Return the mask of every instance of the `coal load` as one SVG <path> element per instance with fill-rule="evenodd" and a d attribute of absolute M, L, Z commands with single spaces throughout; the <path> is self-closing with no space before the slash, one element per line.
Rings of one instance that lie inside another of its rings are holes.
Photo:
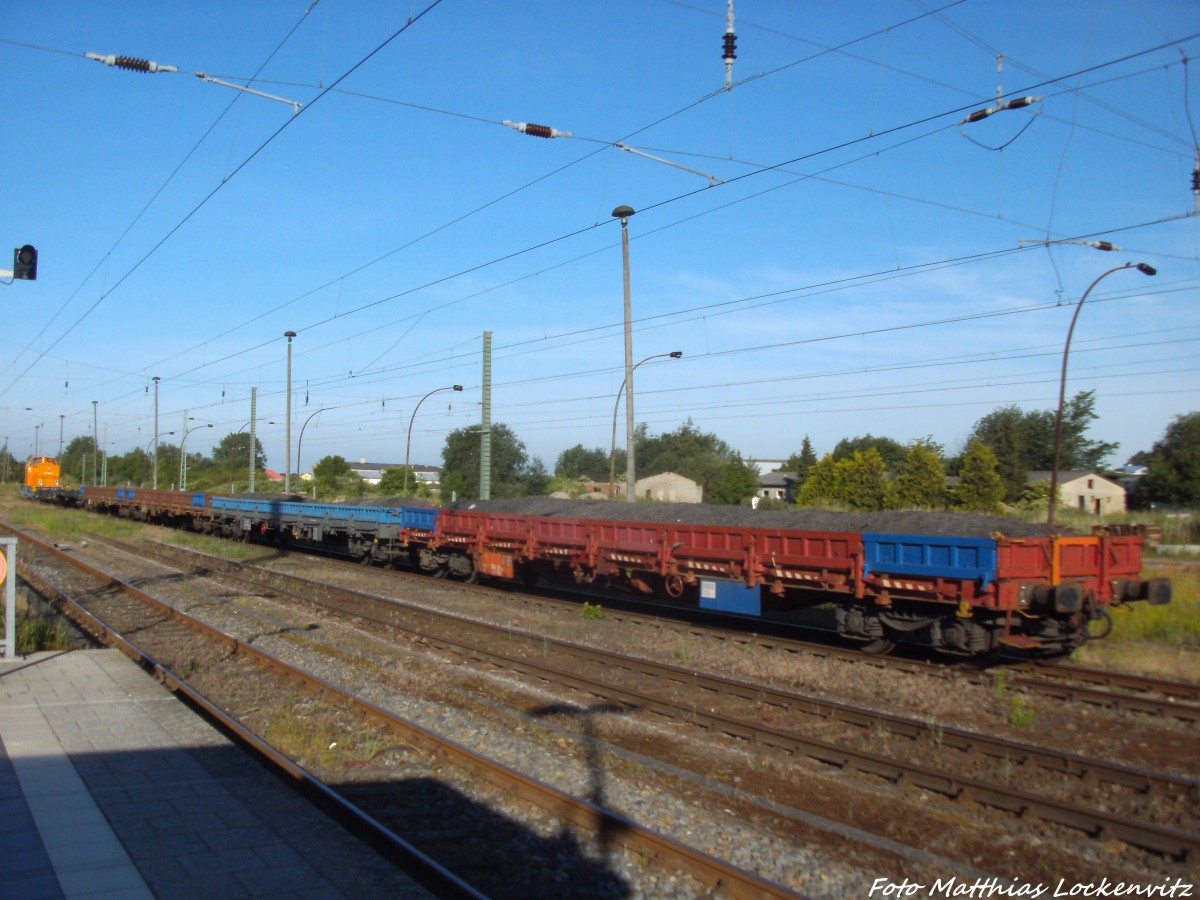
<path fill-rule="evenodd" d="M 999 534 L 1009 537 L 1042 537 L 1059 532 L 1044 524 L 1035 524 L 1011 517 L 949 512 L 919 511 L 843 512 L 813 509 L 779 510 L 756 510 L 749 507 L 678 503 L 627 503 L 607 501 L 561 500 L 542 497 L 530 497 L 508 500 L 461 500 L 448 505 L 449 509 L 505 514 L 615 521 L 702 525 L 773 530 L 927 535 L 950 537 L 986 538 Z"/>

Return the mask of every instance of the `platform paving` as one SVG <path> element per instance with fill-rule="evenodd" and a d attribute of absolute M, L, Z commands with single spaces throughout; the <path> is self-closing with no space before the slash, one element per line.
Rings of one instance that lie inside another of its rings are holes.
<path fill-rule="evenodd" d="M 0 662 L 0 898 L 193 898 L 284 897 L 425 898 L 429 894 L 330 819 L 189 708 L 117 650 L 90 650 L 39 654 Z"/>

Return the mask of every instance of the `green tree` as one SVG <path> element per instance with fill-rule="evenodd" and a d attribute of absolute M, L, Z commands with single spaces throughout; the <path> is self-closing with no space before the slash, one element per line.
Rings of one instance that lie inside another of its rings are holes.
<path fill-rule="evenodd" d="M 67 444 L 60 458 L 60 466 L 64 479 L 69 477 L 74 484 L 92 484 L 93 461 L 96 445 L 92 435 L 82 435 L 74 438 Z"/>
<path fill-rule="evenodd" d="M 739 457 L 732 462 L 727 464 L 711 488 L 705 492 L 704 499 L 706 503 L 730 505 L 737 505 L 755 496 L 759 488 L 759 477 L 757 468 L 744 462 Z"/>
<path fill-rule="evenodd" d="M 152 456 L 142 448 L 136 448 L 120 456 L 109 457 L 107 468 L 109 485 L 124 485 L 145 486 L 149 485 L 152 479 Z"/>
<path fill-rule="evenodd" d="M 865 451 L 855 450 L 851 458 L 838 461 L 838 465 L 843 469 L 840 480 L 843 493 L 841 501 L 852 509 L 864 511 L 878 511 L 891 507 L 891 487 L 888 477 L 888 468 L 883 456 L 874 446 Z"/>
<path fill-rule="evenodd" d="M 395 497 L 404 496 L 424 498 L 431 495 L 431 490 L 428 484 L 418 477 L 413 469 L 407 466 L 390 467 L 383 471 L 380 481 L 376 488 L 381 495 Z"/>
<path fill-rule="evenodd" d="M 1177 415 L 1166 429 L 1162 438 L 1155 443 L 1149 453 L 1139 454 L 1134 458 L 1138 464 L 1147 466 L 1148 471 L 1138 485 L 1136 494 L 1139 505 L 1162 503 L 1190 506 L 1200 505 L 1200 411 Z"/>
<path fill-rule="evenodd" d="M 946 493 L 946 478 L 939 452 L 929 443 L 920 439 L 910 444 L 903 465 L 903 471 L 896 478 L 893 485 L 895 503 L 899 508 L 914 509 L 941 509 L 945 507 Z"/>
<path fill-rule="evenodd" d="M 990 447 L 997 459 L 998 472 L 1005 486 L 1005 499 L 1011 502 L 1020 497 L 1027 486 L 1028 476 L 1031 467 L 1035 469 L 1040 459 L 1032 447 L 1027 447 L 1027 441 L 1037 445 L 1041 424 L 1036 426 L 1031 418 L 1035 413 L 1027 414 L 1014 404 L 993 411 L 977 422 L 968 441 L 973 439 L 982 441 Z"/>
<path fill-rule="evenodd" d="M 707 496 L 723 474 L 726 466 L 741 458 L 730 446 L 713 434 L 700 432 L 690 418 L 675 431 L 655 436 L 649 435 L 644 424 L 639 425 L 635 434 L 635 451 L 638 477 L 645 477 L 666 472 L 673 472 L 699 483 Z"/>
<path fill-rule="evenodd" d="M 555 465 L 554 476 L 573 479 L 584 479 L 596 482 L 605 482 L 609 481 L 610 465 L 610 457 L 608 451 L 598 448 L 589 450 L 578 444 L 573 447 L 563 451 L 559 455 Z M 617 451 L 614 468 L 620 471 L 624 470 L 625 454 L 622 449 Z"/>
<path fill-rule="evenodd" d="M 523 476 L 526 496 L 544 496 L 550 492 L 551 477 L 540 458 L 535 457 L 529 465 Z"/>
<path fill-rule="evenodd" d="M 793 453 L 785 463 L 781 471 L 796 473 L 796 487 L 802 486 L 808 476 L 810 469 L 819 461 L 812 447 L 809 437 L 806 435 L 803 439 L 800 453 Z"/>
<path fill-rule="evenodd" d="M 973 440 L 969 444 L 963 458 L 958 482 L 951 494 L 951 505 L 955 510 L 967 512 L 996 513 L 1001 512 L 1004 493 L 1004 484 L 999 474 L 995 455 L 987 444 L 979 440 Z"/>
<path fill-rule="evenodd" d="M 251 442 L 251 435 L 247 432 L 228 433 L 212 450 L 212 460 L 217 467 L 240 467 L 248 471 Z M 267 459 L 261 443 L 255 435 L 254 440 L 256 470 L 262 471 L 267 466 Z"/>
<path fill-rule="evenodd" d="M 251 435 L 247 432 L 228 433 L 212 450 L 213 477 L 222 485 L 228 485 L 231 490 L 236 490 L 239 485 L 248 487 L 251 440 Z M 254 457 L 256 473 L 260 473 L 266 468 L 266 456 L 260 441 L 254 436 Z M 189 487 L 192 483 L 192 476 L 189 474 Z"/>
<path fill-rule="evenodd" d="M 1064 407 L 1061 469 L 1081 469 L 1107 471 L 1106 459 L 1119 448 L 1119 443 L 1101 441 L 1088 438 L 1086 432 L 1091 423 L 1100 419 L 1094 410 L 1095 403 L 1094 390 L 1076 394 Z"/>
<path fill-rule="evenodd" d="M 480 491 L 480 426 L 469 426 L 452 432 L 447 435 L 443 451 L 442 497 L 478 498 Z M 525 446 L 505 423 L 493 423 L 491 427 L 491 496 L 498 499 L 524 496 L 527 491 L 526 476 L 530 470 Z"/>
<path fill-rule="evenodd" d="M 351 497 L 361 495 L 363 488 L 362 479 L 354 473 L 349 463 L 339 455 L 331 455 L 323 458 L 314 465 L 312 471 L 313 484 L 318 499 L 334 499 L 340 497 Z"/>
<path fill-rule="evenodd" d="M 836 444 L 832 452 L 834 460 L 852 459 L 855 452 L 865 452 L 872 449 L 876 450 L 884 460 L 887 471 L 892 472 L 899 471 L 903 465 L 906 452 L 905 447 L 893 439 L 886 437 L 878 437 L 869 434 L 849 439 L 844 438 Z"/>
<path fill-rule="evenodd" d="M 1057 410 L 1023 411 L 1014 404 L 997 409 L 981 418 L 974 427 L 968 439 L 984 441 L 997 457 L 998 471 L 1005 485 L 1005 497 L 1010 503 L 1019 498 L 1027 488 L 1027 474 L 1032 471 L 1048 471 L 1053 468 Z M 1095 402 L 1094 391 L 1079 392 L 1064 405 L 1062 436 L 1060 447 L 1060 471 L 1083 469 L 1104 471 L 1106 459 L 1120 444 L 1091 439 L 1087 435 L 1088 427 L 1099 418 L 1094 410 Z"/>
<path fill-rule="evenodd" d="M 157 450 L 158 488 L 172 488 L 177 485 L 180 459 L 180 448 L 176 445 L 159 442 Z M 153 484 L 152 475 L 147 482 L 148 486 Z"/>
<path fill-rule="evenodd" d="M 830 504 L 842 504 L 846 492 L 844 484 L 845 467 L 836 462 L 831 454 L 827 454 L 809 469 L 808 476 L 796 498 L 797 504 L 804 507 Z"/>

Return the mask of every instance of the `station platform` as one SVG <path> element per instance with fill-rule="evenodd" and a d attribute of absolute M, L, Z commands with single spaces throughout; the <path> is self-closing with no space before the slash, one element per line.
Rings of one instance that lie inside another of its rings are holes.
<path fill-rule="evenodd" d="M 232 898 L 236 897 L 369 898 L 427 898 L 428 894 L 233 743 L 117 650 L 79 650 L 0 660 L 0 898 Z"/>

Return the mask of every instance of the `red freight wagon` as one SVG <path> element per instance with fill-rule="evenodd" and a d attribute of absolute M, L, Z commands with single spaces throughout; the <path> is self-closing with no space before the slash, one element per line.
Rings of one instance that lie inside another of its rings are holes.
<path fill-rule="evenodd" d="M 849 533 L 807 533 L 665 523 L 626 522 L 533 516 L 462 510 L 441 510 L 434 543 L 423 566 L 446 565 L 453 575 L 475 571 L 492 577 L 513 578 L 535 574 L 587 584 L 600 577 L 646 593 L 660 593 L 677 598 L 703 577 L 768 586 L 777 595 L 792 587 L 853 592 L 859 590 L 862 561 L 861 536 Z M 453 560 L 457 554 L 468 559 Z"/>

